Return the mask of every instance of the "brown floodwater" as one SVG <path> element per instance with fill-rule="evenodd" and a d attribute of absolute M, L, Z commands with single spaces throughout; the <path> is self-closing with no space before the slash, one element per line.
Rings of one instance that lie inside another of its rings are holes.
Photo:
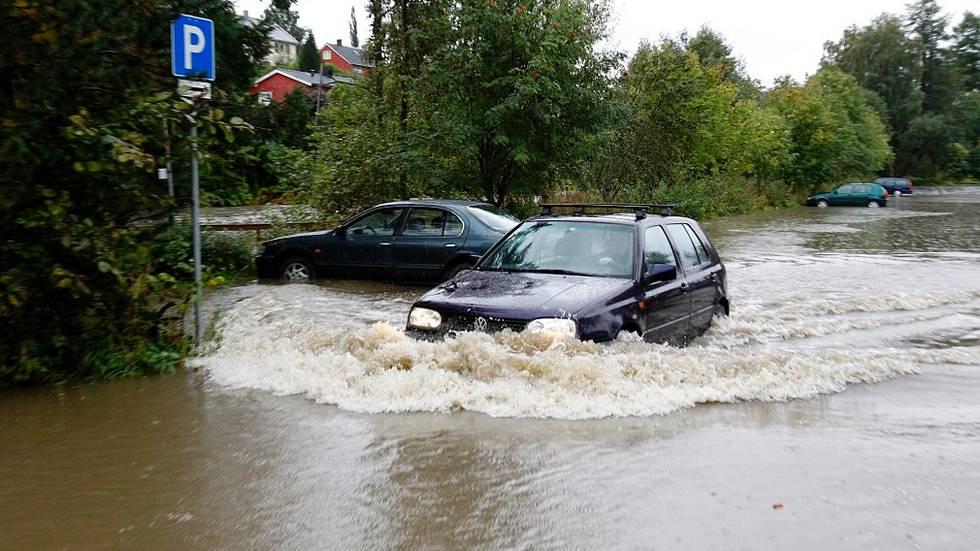
<path fill-rule="evenodd" d="M 66 387 L 10 390 L 0 394 L 0 549 L 95 548 L 370 548 L 953 549 L 980 549 L 980 189 L 924 190 L 885 209 L 798 209 L 724 219 L 705 224 L 729 269 L 733 314 L 687 348 L 679 349 L 622 339 L 609 345 L 537 341 L 521 334 L 469 335 L 442 343 L 417 343 L 400 332 L 411 301 L 424 290 L 371 283 L 327 282 L 317 285 L 246 285 L 209 296 L 207 312 L 217 318 L 218 338 L 193 363 L 194 371 L 174 376 Z"/>

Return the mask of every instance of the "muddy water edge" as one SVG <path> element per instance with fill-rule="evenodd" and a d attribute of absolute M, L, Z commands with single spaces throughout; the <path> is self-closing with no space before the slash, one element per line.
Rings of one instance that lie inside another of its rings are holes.
<path fill-rule="evenodd" d="M 421 289 L 343 282 L 306 286 L 249 285 L 211 296 L 209 309 L 220 314 L 221 340 L 192 373 L 172 377 L 0 392 L 0 549 L 79 548 L 565 548 L 760 549 L 980 549 L 980 309 L 980 188 L 927 189 L 886 209 L 797 209 L 714 221 L 706 225 L 729 269 L 734 315 L 683 351 L 624 340 L 603 347 L 568 343 L 552 348 L 516 335 L 470 335 L 451 343 L 418 344 L 399 333 L 409 306 Z"/>

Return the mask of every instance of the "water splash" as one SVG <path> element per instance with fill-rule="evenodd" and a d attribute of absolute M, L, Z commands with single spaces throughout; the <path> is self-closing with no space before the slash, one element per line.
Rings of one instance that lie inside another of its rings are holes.
<path fill-rule="evenodd" d="M 854 296 L 796 303 L 794 294 L 784 294 L 781 301 L 744 296 L 734 302 L 742 306 L 731 319 L 721 320 L 710 332 L 685 349 L 652 344 L 628 336 L 606 345 L 568 340 L 556 342 L 525 333 L 467 334 L 441 343 L 418 342 L 401 331 L 407 303 L 381 304 L 356 294 L 302 285 L 262 287 L 255 296 L 236 303 L 221 319 L 221 345 L 210 354 L 195 360 L 217 384 L 305 396 L 317 402 L 360 412 L 402 412 L 472 410 L 494 416 L 578 419 L 614 416 L 642 416 L 664 414 L 699 404 L 750 400 L 781 401 L 844 391 L 848 384 L 878 382 L 918 371 L 923 364 L 947 363 L 980 364 L 980 348 L 971 346 L 936 349 L 887 346 L 838 347 L 814 346 L 807 337 L 887 327 L 900 321 L 942 319 L 951 307 L 978 300 L 980 291 L 955 291 L 892 301 L 892 306 Z M 366 305 L 374 308 L 353 320 L 343 312 L 363 309 Z"/>

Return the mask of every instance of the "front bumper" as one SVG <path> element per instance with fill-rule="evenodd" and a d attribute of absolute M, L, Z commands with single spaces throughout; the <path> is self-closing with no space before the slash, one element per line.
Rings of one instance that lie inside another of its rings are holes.
<path fill-rule="evenodd" d="M 496 333 L 508 329 L 517 332 L 522 332 L 530 321 L 523 320 L 473 315 L 449 314 L 443 314 L 443 323 L 439 328 L 430 330 L 420 329 L 406 325 L 405 334 L 419 340 L 434 341 L 441 340 L 447 337 L 454 338 L 458 333 L 469 332 Z"/>

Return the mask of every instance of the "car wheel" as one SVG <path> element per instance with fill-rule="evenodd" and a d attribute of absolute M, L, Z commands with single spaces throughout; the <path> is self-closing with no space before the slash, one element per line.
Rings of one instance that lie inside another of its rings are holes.
<path fill-rule="evenodd" d="M 443 281 L 447 281 L 452 279 L 461 272 L 465 270 L 471 269 L 473 265 L 467 262 L 463 262 L 456 264 L 445 271 L 443 275 Z"/>
<path fill-rule="evenodd" d="M 825 208 L 829 207 L 829 202 L 825 200 L 821 199 L 816 202 L 816 206 L 819 208 Z"/>
<path fill-rule="evenodd" d="M 870 208 L 879 208 L 881 205 L 879 201 L 875 200 L 872 200 L 868 202 L 867 207 Z"/>
<path fill-rule="evenodd" d="M 311 262 L 305 258 L 299 257 L 290 257 L 282 263 L 280 270 L 280 279 L 286 283 L 306 283 L 311 281 L 315 276 L 315 271 Z"/>

